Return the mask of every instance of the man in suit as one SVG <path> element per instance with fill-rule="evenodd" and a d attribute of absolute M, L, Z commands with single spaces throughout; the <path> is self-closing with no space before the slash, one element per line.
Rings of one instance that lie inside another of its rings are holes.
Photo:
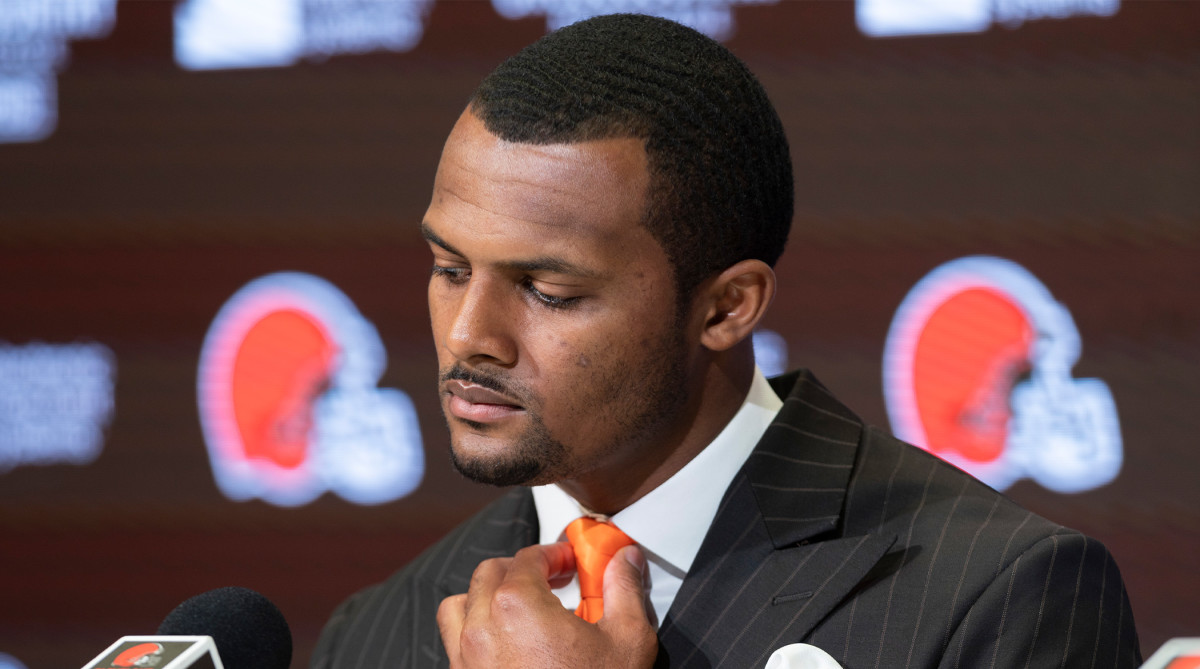
<path fill-rule="evenodd" d="M 1031 514 L 949 465 L 862 423 L 807 371 L 767 381 L 755 367 L 749 337 L 775 295 L 774 264 L 784 248 L 792 212 L 792 170 L 782 127 L 762 88 L 740 61 L 713 40 L 666 20 L 626 15 L 592 19 L 550 34 L 498 68 L 482 84 L 447 139 L 422 229 L 435 258 L 428 296 L 453 462 L 464 474 L 483 483 L 520 486 L 475 516 L 386 582 L 347 599 L 330 620 L 312 657 L 315 668 L 401 666 L 503 667 L 802 666 L 889 667 L 1136 666 L 1140 658 L 1130 607 L 1116 565 L 1100 543 Z M 580 600 L 575 550 L 561 541 L 566 527 L 581 514 L 622 530 L 634 544 L 620 549 L 603 570 L 603 615 L 593 624 L 571 613 Z"/>

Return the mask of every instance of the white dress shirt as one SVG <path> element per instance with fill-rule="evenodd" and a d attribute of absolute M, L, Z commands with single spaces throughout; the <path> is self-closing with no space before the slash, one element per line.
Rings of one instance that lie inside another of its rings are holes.
<path fill-rule="evenodd" d="M 659 625 L 666 615 L 694 559 L 714 517 L 725 491 L 783 404 L 756 367 L 751 387 L 739 411 L 711 443 L 673 476 L 640 499 L 611 517 L 613 523 L 641 546 L 647 557 L 651 583 L 651 600 Z M 532 488 L 540 529 L 540 544 L 564 541 L 566 525 L 582 515 L 605 518 L 586 509 L 555 484 Z M 579 603 L 578 578 L 554 591 L 564 606 L 573 610 Z"/>

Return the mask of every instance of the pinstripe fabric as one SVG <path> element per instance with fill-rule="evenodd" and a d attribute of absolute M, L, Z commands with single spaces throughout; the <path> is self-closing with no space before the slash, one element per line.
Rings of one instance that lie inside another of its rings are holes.
<path fill-rule="evenodd" d="M 511 492 L 459 527 L 385 582 L 355 594 L 338 607 L 329 620 L 313 652 L 310 666 L 314 669 L 361 669 L 448 666 L 435 619 L 438 604 L 448 595 L 466 592 L 472 572 L 479 563 L 492 557 L 511 556 L 522 547 L 535 543 L 537 538 L 536 513 L 527 488 Z"/>
<path fill-rule="evenodd" d="M 822 648 L 846 667 L 1135 667 L 1141 662 L 1132 615 L 1117 567 L 1102 544 L 1034 515 L 938 459 L 863 424 L 806 371 L 771 381 L 786 404 L 732 483 L 688 575 L 661 626 L 658 666 L 761 668 L 775 648 L 803 641 Z M 474 566 L 487 557 L 510 554 L 536 540 L 536 516 L 528 490 L 510 493 L 451 534 L 387 582 L 352 597 L 334 613 L 314 653 L 312 668 L 446 667 L 434 616 L 442 597 L 466 590 Z"/>

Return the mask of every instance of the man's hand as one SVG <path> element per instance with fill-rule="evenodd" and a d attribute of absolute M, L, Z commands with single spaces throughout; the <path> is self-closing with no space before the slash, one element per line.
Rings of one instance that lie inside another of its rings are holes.
<path fill-rule="evenodd" d="M 589 624 L 564 608 L 550 589 L 567 583 L 575 572 L 574 555 L 568 543 L 528 546 L 513 557 L 486 560 L 475 571 L 467 594 L 448 597 L 440 605 L 437 618 L 442 638 L 453 669 L 528 667 L 644 668 L 653 666 L 658 642 L 646 599 L 647 568 L 643 553 L 635 545 L 621 549 L 608 564 L 603 581 L 604 615 L 597 624 Z"/>

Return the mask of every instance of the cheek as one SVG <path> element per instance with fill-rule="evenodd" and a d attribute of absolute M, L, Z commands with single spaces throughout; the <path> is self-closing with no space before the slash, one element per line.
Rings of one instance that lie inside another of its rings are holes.
<path fill-rule="evenodd" d="M 553 369 L 556 376 L 562 375 L 554 384 L 559 388 L 567 388 L 588 382 L 593 366 L 597 362 L 603 363 L 603 349 L 590 345 L 586 342 L 572 341 L 566 337 L 555 336 L 541 361 L 537 366 L 542 370 Z"/>
<path fill-rule="evenodd" d="M 596 346 L 594 342 L 573 342 L 566 338 L 557 338 L 554 349 L 555 355 L 561 362 L 555 366 L 567 371 L 573 375 L 579 375 L 592 367 L 594 359 L 603 360 L 603 346 Z"/>
<path fill-rule="evenodd" d="M 587 332 L 590 336 L 585 340 L 557 339 L 554 346 L 555 358 L 554 368 L 562 375 L 555 384 L 560 391 L 559 398 L 570 398 L 571 409 L 575 411 L 598 408 L 615 403 L 620 403 L 631 387 L 638 385 L 638 380 L 645 371 L 651 356 L 657 355 L 658 339 L 647 334 L 635 334 L 626 326 L 599 333 L 599 328 L 590 328 Z"/>
<path fill-rule="evenodd" d="M 450 298 L 445 293 L 445 289 L 431 282 L 428 291 L 428 302 L 431 333 L 440 355 L 442 344 L 453 319 L 453 304 Z"/>
<path fill-rule="evenodd" d="M 612 369 L 621 367 L 621 354 L 615 342 L 598 325 L 564 332 L 560 329 L 543 338 L 534 334 L 529 341 L 532 346 L 540 339 L 548 344 L 541 350 L 542 356 L 537 356 L 537 350 L 530 350 L 534 357 L 540 358 L 535 363 L 537 370 L 535 374 L 554 377 L 545 391 L 570 402 L 573 409 L 578 410 L 581 404 L 590 403 L 596 399 L 592 391 L 597 385 L 606 383 L 604 377 L 611 376 Z"/>

